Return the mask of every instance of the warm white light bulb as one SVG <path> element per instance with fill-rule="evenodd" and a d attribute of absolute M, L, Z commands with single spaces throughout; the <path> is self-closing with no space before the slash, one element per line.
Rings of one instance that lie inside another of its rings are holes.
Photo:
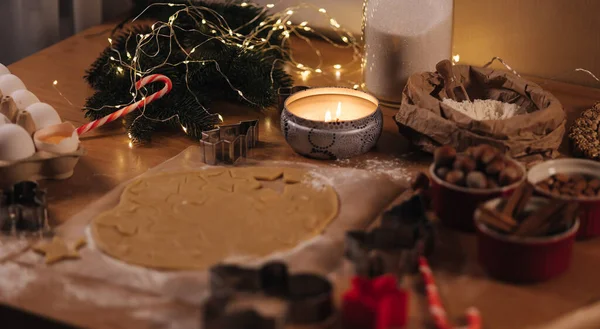
<path fill-rule="evenodd" d="M 293 10 L 289 10 L 285 13 L 287 13 L 287 15 L 291 15 L 295 12 Z"/>
<path fill-rule="evenodd" d="M 315 72 L 318 73 L 322 73 L 322 70 L 317 68 L 316 70 L 315 68 Z"/>
<path fill-rule="evenodd" d="M 319 11 L 319 12 L 324 13 L 326 13 L 326 10 L 324 8 L 320 8 Z"/>
<path fill-rule="evenodd" d="M 274 4 L 267 4 L 266 7 L 269 8 L 273 8 L 274 6 Z"/>
<path fill-rule="evenodd" d="M 343 67 L 339 64 L 335 64 L 334 66 L 333 64 L 333 68 L 337 70 L 341 69 Z"/>
<path fill-rule="evenodd" d="M 455 63 L 458 63 L 460 60 L 460 56 L 461 55 L 457 54 L 452 57 L 452 58 Z"/>

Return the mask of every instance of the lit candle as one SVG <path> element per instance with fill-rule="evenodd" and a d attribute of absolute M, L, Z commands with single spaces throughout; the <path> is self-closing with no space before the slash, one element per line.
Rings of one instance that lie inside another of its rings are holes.
<path fill-rule="evenodd" d="M 366 152 L 375 145 L 381 133 L 383 122 L 383 117 L 376 98 L 364 92 L 342 88 L 315 88 L 298 92 L 292 95 L 285 100 L 281 116 L 281 128 L 286 140 L 295 151 L 305 156 L 320 159 L 333 159 L 348 158 Z"/>
<path fill-rule="evenodd" d="M 316 94 L 290 100 L 287 105 L 287 109 L 293 114 L 302 118 L 315 121 L 323 121 L 327 122 L 334 121 L 349 121 L 359 119 L 371 115 L 376 111 L 377 105 L 376 101 L 369 99 L 369 95 L 359 92 L 356 95 L 348 94 L 346 90 L 339 89 L 331 88 L 332 93 Z M 361 97 L 361 93 L 366 97 Z"/>

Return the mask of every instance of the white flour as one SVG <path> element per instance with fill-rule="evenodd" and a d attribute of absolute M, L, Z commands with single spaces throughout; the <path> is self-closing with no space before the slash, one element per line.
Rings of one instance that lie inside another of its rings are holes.
<path fill-rule="evenodd" d="M 78 301 L 85 302 L 102 307 L 123 308 L 129 308 L 153 305 L 159 304 L 167 300 L 165 298 L 141 295 L 132 296 L 132 294 L 118 287 L 114 287 L 99 289 L 92 289 L 88 286 L 84 284 L 75 282 L 70 280 L 63 282 L 63 290 L 65 295 Z"/>
<path fill-rule="evenodd" d="M 414 172 L 406 168 L 409 163 L 405 160 L 398 159 L 386 160 L 381 160 L 377 158 L 372 158 L 363 161 L 355 162 L 349 159 L 339 160 L 333 165 L 334 167 L 347 168 L 361 169 L 365 171 L 365 173 L 388 176 L 391 180 L 397 183 L 406 183 L 411 179 Z M 353 172 L 349 172 L 349 174 L 354 174 Z"/>
<path fill-rule="evenodd" d="M 16 298 L 27 289 L 28 285 L 37 279 L 36 273 L 31 269 L 12 263 L 7 262 L 0 265 L 0 299 L 10 300 Z"/>
<path fill-rule="evenodd" d="M 444 99 L 443 103 L 475 120 L 481 121 L 482 120 L 504 120 L 518 115 L 525 114 L 525 111 L 515 104 L 506 103 L 495 100 L 483 100 L 477 99 L 472 102 L 467 101 L 459 102 L 449 99 Z"/>

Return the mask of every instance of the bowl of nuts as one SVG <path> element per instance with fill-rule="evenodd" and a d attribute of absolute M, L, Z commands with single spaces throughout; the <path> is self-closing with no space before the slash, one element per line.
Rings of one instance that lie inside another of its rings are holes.
<path fill-rule="evenodd" d="M 430 168 L 430 175 L 432 179 L 431 192 L 432 203 L 436 214 L 444 225 L 463 231 L 474 232 L 475 228 L 473 217 L 476 208 L 482 203 L 498 197 L 510 195 L 525 179 L 525 168 L 518 162 L 506 156 L 499 150 L 488 145 L 481 145 L 467 149 L 465 153 L 458 154 L 452 146 L 444 146 L 437 149 L 434 153 L 434 162 Z"/>
<path fill-rule="evenodd" d="M 581 159 L 559 159 L 544 162 L 533 167 L 529 171 L 527 178 L 529 182 L 535 186 L 536 193 L 556 200 L 569 201 L 576 201 L 579 207 L 580 228 L 577 234 L 577 239 L 582 239 L 600 236 L 600 164 L 596 161 Z"/>

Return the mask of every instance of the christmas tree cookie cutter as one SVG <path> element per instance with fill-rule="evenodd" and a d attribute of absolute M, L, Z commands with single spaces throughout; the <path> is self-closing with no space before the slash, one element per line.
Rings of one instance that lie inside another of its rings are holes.
<path fill-rule="evenodd" d="M 242 121 L 237 124 L 222 125 L 212 130 L 202 132 L 202 136 L 200 142 L 200 146 L 204 163 L 211 165 L 215 165 L 220 162 L 232 164 L 236 163 L 240 159 L 248 157 L 249 153 L 249 149 L 256 147 L 259 140 L 259 119 L 254 120 Z"/>
<path fill-rule="evenodd" d="M 235 265 L 220 265 L 213 267 L 210 271 L 210 283 L 211 295 L 203 308 L 204 327 L 208 329 L 242 328 L 281 328 L 285 325 L 313 325 L 323 323 L 332 318 L 334 313 L 333 298 L 333 286 L 326 278 L 311 274 L 289 274 L 286 264 L 278 262 L 271 262 L 257 269 L 240 267 Z M 261 301 L 269 303 L 270 314 L 266 314 L 257 306 Z"/>
<path fill-rule="evenodd" d="M 11 189 L 4 190 L 0 190 L 0 231 L 5 234 L 15 236 L 22 233 L 27 234 L 37 234 L 44 235 L 50 232 L 50 228 L 48 220 L 48 215 L 46 195 L 46 191 L 39 188 L 37 183 L 29 181 L 26 181 L 15 184 Z"/>
<path fill-rule="evenodd" d="M 395 274 L 401 276 L 406 273 L 414 273 L 418 268 L 418 257 L 424 254 L 431 254 L 433 247 L 433 229 L 427 217 L 423 199 L 421 195 L 415 195 L 410 199 L 384 213 L 380 226 L 369 231 L 349 231 L 346 235 L 345 257 L 354 264 L 356 275 L 374 278 L 386 274 Z"/>

